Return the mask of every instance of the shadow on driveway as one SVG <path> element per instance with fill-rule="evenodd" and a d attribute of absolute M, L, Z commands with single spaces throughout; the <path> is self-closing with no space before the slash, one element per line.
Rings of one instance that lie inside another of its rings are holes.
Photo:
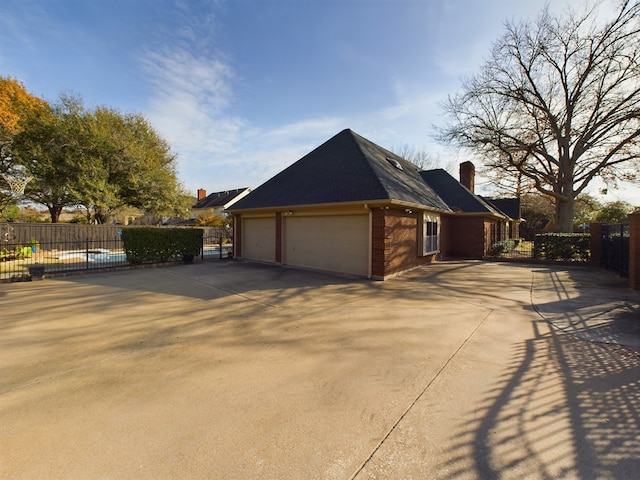
<path fill-rule="evenodd" d="M 53 279 L 0 288 L 4 308 L 0 324 L 0 456 L 0 474 L 10 478 L 73 477 L 186 478 L 446 478 L 633 478 L 640 468 L 640 357 L 634 349 L 593 339 L 613 339 L 610 328 L 632 323 L 638 311 L 638 296 L 594 281 L 593 271 L 481 262 L 448 262 L 422 267 L 383 283 L 259 264 L 210 263 Z"/>

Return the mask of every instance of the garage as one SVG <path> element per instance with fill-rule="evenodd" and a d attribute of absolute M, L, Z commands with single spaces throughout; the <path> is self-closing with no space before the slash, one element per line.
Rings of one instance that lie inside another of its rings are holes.
<path fill-rule="evenodd" d="M 276 247 L 275 238 L 275 217 L 261 217 L 259 218 L 243 218 L 242 229 L 242 257 L 248 259 L 269 262 L 275 262 L 275 251 Z"/>
<path fill-rule="evenodd" d="M 284 217 L 283 226 L 283 263 L 288 265 L 365 276 L 369 276 L 369 214 L 358 214 L 355 215 L 295 216 Z"/>

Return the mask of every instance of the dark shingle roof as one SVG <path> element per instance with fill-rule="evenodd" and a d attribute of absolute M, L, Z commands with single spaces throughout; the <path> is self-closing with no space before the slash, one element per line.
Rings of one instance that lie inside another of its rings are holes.
<path fill-rule="evenodd" d="M 448 206 L 422 179 L 417 168 L 409 162 L 351 131 L 347 129 L 339 133 L 257 188 L 233 205 L 233 210 L 304 205 L 329 204 L 346 202 L 384 200 L 396 200 L 448 211 Z"/>
<path fill-rule="evenodd" d="M 212 208 L 221 208 L 226 205 L 236 197 L 248 189 L 249 188 L 242 188 L 219 192 L 212 193 L 196 203 L 193 208 L 197 209 Z"/>
<path fill-rule="evenodd" d="M 521 216 L 521 206 L 519 198 L 495 198 L 480 197 L 488 203 L 510 218 L 516 220 L 520 220 Z"/>
<path fill-rule="evenodd" d="M 468 213 L 480 213 L 499 214 L 499 212 L 481 198 L 470 191 L 443 169 L 436 169 L 420 172 L 423 179 L 449 206 L 452 210 Z"/>

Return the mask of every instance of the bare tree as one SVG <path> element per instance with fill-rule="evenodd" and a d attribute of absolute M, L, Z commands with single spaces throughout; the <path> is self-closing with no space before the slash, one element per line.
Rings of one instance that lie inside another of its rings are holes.
<path fill-rule="evenodd" d="M 449 170 L 452 166 L 450 161 L 446 166 L 443 166 L 440 158 L 424 150 L 419 150 L 406 144 L 400 147 L 394 147 L 393 152 L 416 166 L 420 170 L 428 170 L 438 168 L 442 168 Z"/>
<path fill-rule="evenodd" d="M 494 170 L 494 176 L 519 175 L 530 180 L 538 191 L 552 198 L 555 204 L 555 224 L 558 231 L 571 231 L 575 199 L 596 176 L 615 186 L 617 180 L 637 179 L 640 129 L 640 3 L 636 0 L 622 0 L 610 18 L 603 18 L 601 3 L 579 12 L 568 7 L 564 15 L 553 16 L 546 8 L 535 22 L 505 23 L 505 34 L 495 43 L 490 56 L 479 73 L 464 82 L 461 93 L 450 97 L 444 108 L 450 119 L 449 124 L 439 130 L 439 139 L 468 149 L 481 158 Z"/>

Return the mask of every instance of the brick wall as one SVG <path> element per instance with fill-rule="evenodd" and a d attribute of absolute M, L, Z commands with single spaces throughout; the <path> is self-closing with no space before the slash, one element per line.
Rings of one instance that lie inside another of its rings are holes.
<path fill-rule="evenodd" d="M 520 221 L 518 218 L 517 220 L 508 222 L 510 223 L 510 238 L 515 239 L 521 238 L 520 237 L 520 232 L 519 234 L 520 226 Z"/>
<path fill-rule="evenodd" d="M 441 239 L 441 248 L 443 257 L 475 258 L 479 259 L 483 257 L 485 252 L 485 230 L 484 219 L 481 217 L 442 217 L 443 226 L 446 233 L 445 238 Z"/>
<path fill-rule="evenodd" d="M 391 210 L 386 210 L 385 225 L 386 240 L 385 245 L 385 272 L 387 275 L 399 272 L 405 270 L 421 263 L 418 260 L 418 232 L 417 228 L 418 220 L 418 214 L 414 212 L 410 213 L 400 210 Z"/>
<path fill-rule="evenodd" d="M 404 209 L 373 209 L 372 214 L 372 278 L 383 278 L 435 260 L 435 255 L 424 257 L 419 255 L 420 242 L 419 235 L 419 212 L 409 212 Z"/>
<path fill-rule="evenodd" d="M 373 278 L 384 278 L 385 274 L 385 214 L 386 210 L 380 209 L 372 209 L 372 266 L 371 270 Z"/>

